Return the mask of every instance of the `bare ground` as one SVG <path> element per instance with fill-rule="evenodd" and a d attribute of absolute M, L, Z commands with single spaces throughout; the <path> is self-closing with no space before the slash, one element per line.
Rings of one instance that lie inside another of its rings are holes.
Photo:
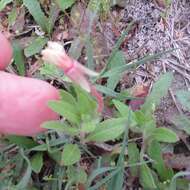
<path fill-rule="evenodd" d="M 164 56 L 158 60 L 144 66 L 140 66 L 133 75 L 127 75 L 127 78 L 132 77 L 133 85 L 145 83 L 152 84 L 153 81 L 156 81 L 158 75 L 162 72 L 170 71 L 174 73 L 174 79 L 168 95 L 162 101 L 156 113 L 158 124 L 166 126 L 171 124 L 172 117 L 177 114 L 183 112 L 183 108 L 178 103 L 175 96 L 176 91 L 180 89 L 189 89 L 190 81 L 190 41 L 190 1 L 186 0 L 173 0 L 170 6 L 162 8 L 156 1 L 151 2 L 147 0 L 133 0 L 126 3 L 125 9 L 121 10 L 119 14 L 122 15 L 121 23 L 125 23 L 132 19 L 138 24 L 132 37 L 128 41 L 125 47 L 126 56 L 128 60 L 142 57 L 149 53 L 154 53 L 176 48 L 170 55 Z"/>

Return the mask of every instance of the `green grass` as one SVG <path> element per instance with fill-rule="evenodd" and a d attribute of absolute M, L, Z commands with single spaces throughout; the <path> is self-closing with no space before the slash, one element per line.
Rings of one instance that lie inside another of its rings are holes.
<path fill-rule="evenodd" d="M 170 72 L 160 76 L 155 83 L 151 92 L 146 98 L 145 102 L 138 111 L 132 111 L 125 101 L 137 99 L 130 94 L 130 90 L 117 92 L 115 90 L 124 72 L 130 71 L 140 65 L 148 63 L 174 50 L 171 50 L 158 53 L 154 55 L 148 55 L 138 60 L 128 63 L 125 59 L 121 46 L 127 35 L 129 34 L 134 22 L 131 22 L 116 42 L 109 55 L 105 61 L 106 63 L 99 76 L 91 79 L 98 90 L 104 94 L 105 105 L 114 112 L 111 118 L 106 118 L 103 114 L 97 113 L 97 104 L 95 99 L 89 94 L 76 85 L 69 82 L 61 71 L 51 65 L 45 64 L 40 68 L 40 72 L 36 72 L 36 76 L 42 79 L 46 79 L 59 81 L 61 93 L 61 101 L 49 101 L 49 107 L 65 119 L 57 121 L 46 122 L 41 126 L 49 130 L 41 134 L 34 138 L 13 136 L 5 136 L 0 139 L 2 146 L 0 149 L 0 189 L 4 190 L 8 189 L 13 190 L 49 190 L 75 189 L 79 186 L 89 190 L 94 190 L 104 188 L 110 190 L 122 189 L 126 184 L 126 180 L 132 181 L 136 177 L 139 182 L 138 186 L 144 189 L 176 190 L 188 187 L 188 180 L 180 177 L 189 175 L 189 172 L 177 172 L 172 169 L 167 167 L 162 156 L 164 151 L 162 146 L 167 145 L 174 147 L 179 138 L 173 130 L 163 127 L 157 128 L 156 120 L 154 114 L 156 106 L 158 106 L 162 97 L 166 95 L 173 79 L 173 75 Z M 29 20 L 34 25 L 38 25 L 42 34 L 39 36 L 33 31 L 27 34 L 34 39 L 28 44 L 24 48 L 19 45 L 18 41 L 14 42 L 14 66 L 17 70 L 19 75 L 25 75 L 29 63 L 33 60 L 41 62 L 40 52 L 46 44 L 48 40 L 52 40 L 53 36 L 53 32 L 58 26 L 66 24 L 70 11 L 78 2 L 74 0 L 56 0 L 56 2 L 51 4 L 43 4 L 39 0 L 8 1 L 0 0 L 0 11 L 8 6 L 15 8 L 24 6 L 26 11 L 25 20 Z M 102 11 L 111 11 L 111 5 L 107 6 L 104 1 L 94 0 L 84 2 L 89 16 L 89 21 L 85 35 L 80 33 L 80 30 L 76 30 L 77 35 L 68 51 L 74 58 L 84 57 L 83 49 L 85 48 L 87 57 L 86 66 L 91 69 L 96 69 L 96 60 L 93 53 L 94 51 L 92 29 L 94 20 L 101 19 Z M 189 110 L 189 92 L 177 92 L 177 97 L 183 106 Z M 189 119 L 184 115 L 174 117 L 180 124 L 184 126 L 182 117 L 186 117 L 188 124 Z M 105 80 L 104 85 L 98 84 L 97 81 L 102 79 Z M 14 21 L 15 15 L 14 15 L 9 24 L 11 26 Z M 140 141 L 133 141 L 134 137 L 140 137 Z M 111 151 L 106 150 L 106 146 L 112 147 Z M 183 131 L 189 132 L 187 125 Z M 103 149 L 96 145 L 101 144 Z M 130 184 L 132 189 L 134 184 Z"/>

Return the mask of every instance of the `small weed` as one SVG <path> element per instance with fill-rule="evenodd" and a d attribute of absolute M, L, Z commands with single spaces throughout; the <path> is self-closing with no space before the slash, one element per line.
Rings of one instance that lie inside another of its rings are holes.
<path fill-rule="evenodd" d="M 127 90 L 116 92 L 115 89 L 124 73 L 172 51 L 170 50 L 152 55 L 148 55 L 140 59 L 126 63 L 124 53 L 120 47 L 135 22 L 131 22 L 121 35 L 115 45 L 98 77 L 90 79 L 98 91 L 102 93 L 104 97 L 105 106 L 113 112 L 111 117 L 97 111 L 97 103 L 96 99 L 80 87 L 72 83 L 56 66 L 44 63 L 37 76 L 54 81 L 60 89 L 60 93 L 61 97 L 59 101 L 50 101 L 48 105 L 50 109 L 59 114 L 60 119 L 55 121 L 50 121 L 43 123 L 41 127 L 48 129 L 45 133 L 41 134 L 34 138 L 14 136 L 6 136 L 1 138 L 0 159 L 0 190 L 21 190 L 44 190 L 48 189 L 53 190 L 85 189 L 92 190 L 100 189 L 117 190 L 123 189 L 127 183 L 131 186 L 131 190 L 134 186 L 145 189 L 168 190 L 187 189 L 189 181 L 185 178 L 181 177 L 190 175 L 189 171 L 183 171 L 177 172 L 172 168 L 167 166 L 164 159 L 164 148 L 168 145 L 172 145 L 180 140 L 178 136 L 172 129 L 161 126 L 157 126 L 157 122 L 155 116 L 155 111 L 162 98 L 167 95 L 168 91 L 173 79 L 173 74 L 169 72 L 160 76 L 153 86 L 152 90 L 138 110 L 134 110 L 125 102 L 134 98 Z M 69 13 L 67 11 L 79 2 L 75 0 L 56 0 L 52 3 L 46 3 L 49 1 L 28 0 L 18 1 L 14 2 L 10 0 L 0 0 L 0 11 L 5 9 L 11 2 L 13 7 L 8 19 L 10 27 L 15 22 L 17 15 L 16 9 L 18 5 L 24 6 L 33 21 L 40 29 L 40 33 L 32 31 L 33 40 L 23 48 L 15 41 L 13 46 L 14 52 L 14 63 L 19 75 L 26 75 L 26 68 L 25 62 L 34 58 L 41 62 L 39 54 L 46 44 L 52 38 L 60 13 L 62 18 Z M 83 54 L 83 48 L 86 48 L 87 66 L 91 69 L 95 68 L 95 61 L 93 53 L 93 45 L 91 44 L 93 23 L 100 18 L 106 19 L 110 10 L 111 5 L 109 0 L 91 0 L 86 2 L 86 13 L 89 19 L 83 34 L 80 34 L 80 31 L 76 31 L 77 35 L 73 40 L 68 52 L 76 58 Z M 186 115 L 182 114 L 174 116 L 173 120 L 176 126 L 181 126 L 180 130 L 185 131 L 189 136 L 190 132 L 189 128 L 190 120 Z M 186 91 L 178 91 L 175 95 L 186 111 L 190 111 L 190 93 Z M 172 1 L 165 1 L 168 9 Z M 96 83 L 102 80 L 104 85 Z"/>

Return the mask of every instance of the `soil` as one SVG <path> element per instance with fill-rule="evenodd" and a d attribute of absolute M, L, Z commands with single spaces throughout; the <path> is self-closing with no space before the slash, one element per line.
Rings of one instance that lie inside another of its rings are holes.
<path fill-rule="evenodd" d="M 125 78 L 133 82 L 133 85 L 138 85 L 144 83 L 151 83 L 156 80 L 160 73 L 164 71 L 172 71 L 174 74 L 174 79 L 170 91 L 166 97 L 162 99 L 160 106 L 157 108 L 156 115 L 158 126 L 163 126 L 172 125 L 171 121 L 173 116 L 178 114 L 183 111 L 183 109 L 176 100 L 175 95 L 176 91 L 182 89 L 189 89 L 190 79 L 190 74 L 188 71 L 190 67 L 189 63 L 190 59 L 189 53 L 190 47 L 190 1 L 186 0 L 173 0 L 171 6 L 166 7 L 164 8 L 154 1 L 142 0 L 130 0 L 126 2 L 126 7 L 119 12 L 121 18 L 121 23 L 126 23 L 130 20 L 135 20 L 138 26 L 132 38 L 129 39 L 124 49 L 126 53 L 126 58 L 130 60 L 142 57 L 148 54 L 167 50 L 175 48 L 179 48 L 176 50 L 169 54 L 165 55 L 158 60 L 144 66 L 140 66 L 133 75 L 124 76 L 122 80 L 124 87 L 126 82 Z"/>

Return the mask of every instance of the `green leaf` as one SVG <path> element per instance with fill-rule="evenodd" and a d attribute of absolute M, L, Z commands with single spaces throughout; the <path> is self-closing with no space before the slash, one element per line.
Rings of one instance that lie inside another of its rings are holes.
<path fill-rule="evenodd" d="M 180 102 L 184 107 L 184 108 L 188 109 L 189 112 L 190 110 L 190 92 L 189 91 L 181 90 L 176 93 L 177 97 Z"/>
<path fill-rule="evenodd" d="M 24 5 L 26 6 L 30 13 L 33 17 L 34 19 L 37 23 L 42 29 L 43 31 L 48 32 L 48 20 L 41 8 L 40 5 L 39 1 L 37 0 L 23 0 Z"/>
<path fill-rule="evenodd" d="M 128 155 L 129 159 L 128 161 L 129 165 L 133 165 L 139 162 L 140 158 L 139 149 L 138 151 L 137 144 L 135 143 L 129 143 L 128 146 Z M 138 177 L 138 168 L 137 166 L 133 166 L 131 167 L 130 168 L 130 169 L 132 176 L 136 177 L 137 175 Z"/>
<path fill-rule="evenodd" d="M 111 7 L 111 0 L 108 1 L 108 0 L 104 1 L 101 1 L 100 7 L 101 9 L 100 8 L 101 13 L 100 17 L 101 15 L 101 18 L 107 18 L 108 14 L 109 15 Z"/>
<path fill-rule="evenodd" d="M 109 184 L 108 189 L 122 189 L 125 182 L 125 152 L 128 142 L 128 136 L 130 120 L 131 112 L 129 111 L 127 119 L 127 121 L 124 133 L 123 138 L 121 149 L 118 160 L 117 161 L 117 166 L 116 164 L 117 169 L 121 170 L 120 171 L 120 172 L 115 175 L 111 180 Z"/>
<path fill-rule="evenodd" d="M 54 152 L 48 152 L 48 154 L 50 157 L 51 158 L 57 163 L 57 164 L 62 165 L 62 152 L 61 151 L 58 151 Z"/>
<path fill-rule="evenodd" d="M 87 180 L 87 175 L 83 168 L 77 168 L 73 166 L 69 166 L 71 167 L 68 167 L 67 173 L 69 180 L 74 182 L 76 183 L 80 183 L 84 184 Z"/>
<path fill-rule="evenodd" d="M 34 147 L 39 144 L 37 144 L 37 143 L 30 138 L 26 137 L 18 136 L 11 135 L 13 136 L 7 136 L 6 139 L 8 139 L 10 143 L 13 143 L 23 148 L 25 148 L 29 149 Z"/>
<path fill-rule="evenodd" d="M 78 134 L 79 132 L 80 131 L 76 128 L 72 127 L 65 123 L 61 123 L 60 121 L 49 121 L 44 123 L 40 126 L 43 128 L 50 129 L 57 131 L 66 133 L 73 136 Z"/>
<path fill-rule="evenodd" d="M 153 140 L 148 146 L 148 155 L 151 156 L 149 157 L 155 161 L 151 165 L 155 168 L 159 175 L 163 182 L 164 181 L 169 180 L 173 176 L 173 172 L 172 169 L 168 168 L 167 169 L 164 163 L 164 161 L 162 157 L 162 152 L 160 144 L 155 140 Z"/>
<path fill-rule="evenodd" d="M 119 93 L 114 91 L 114 90 L 111 89 L 103 85 L 99 85 L 95 84 L 96 89 L 102 93 L 108 96 L 110 96 L 116 98 L 116 99 L 121 101 L 126 100 L 128 100 L 137 99 L 133 97 L 132 98 L 128 90 L 125 90 Z"/>
<path fill-rule="evenodd" d="M 17 16 L 17 9 L 15 8 L 13 8 L 9 14 L 8 16 L 8 20 L 9 26 L 13 25 L 15 23 Z"/>
<path fill-rule="evenodd" d="M 97 90 L 105 94 L 106 95 L 117 98 L 120 94 L 121 93 L 118 93 L 111 89 L 107 87 L 102 85 L 98 85 L 96 84 L 95 86 Z"/>
<path fill-rule="evenodd" d="M 48 149 L 48 145 L 46 144 L 42 144 L 38 145 L 30 149 L 30 151 L 47 151 Z"/>
<path fill-rule="evenodd" d="M 84 46 L 84 39 L 80 36 L 79 36 L 75 38 L 72 43 L 68 53 L 72 58 L 77 60 L 80 56 L 83 48 Z"/>
<path fill-rule="evenodd" d="M 135 116 L 135 121 L 136 121 L 138 125 L 138 129 L 142 131 L 140 132 L 147 132 L 147 135 L 149 135 L 150 131 L 154 129 L 155 127 L 156 129 L 156 119 L 155 119 L 153 114 L 152 113 L 148 113 L 148 114 L 142 110 L 137 110 L 139 111 L 134 112 Z"/>
<path fill-rule="evenodd" d="M 39 173 L 41 171 L 43 164 L 43 153 L 41 152 L 40 152 L 36 153 L 36 154 L 32 156 L 31 161 L 31 165 L 32 169 L 35 173 Z"/>
<path fill-rule="evenodd" d="M 72 165 L 79 161 L 81 157 L 81 153 L 80 150 L 76 144 L 68 144 L 64 145 L 64 146 L 62 154 L 62 161 L 61 161 L 63 165 L 68 166 Z"/>
<path fill-rule="evenodd" d="M 80 128 L 80 131 L 86 133 L 90 133 L 95 130 L 97 123 L 99 123 L 100 119 L 97 115 L 97 117 L 93 116 L 93 117 L 90 115 L 82 115 L 82 124 Z"/>
<path fill-rule="evenodd" d="M 61 99 L 64 101 L 69 103 L 73 105 L 77 105 L 77 103 L 74 97 L 68 92 L 64 90 L 60 90 Z"/>
<path fill-rule="evenodd" d="M 93 181 L 98 177 L 96 176 L 99 176 L 107 172 L 112 172 L 110 171 L 116 170 L 116 167 L 103 167 L 99 168 L 95 169 L 97 168 L 95 168 L 90 175 L 87 180 L 86 185 L 86 189 L 88 189 Z"/>
<path fill-rule="evenodd" d="M 5 8 L 7 4 L 11 3 L 13 0 L 1 0 L 0 3 L 0 11 L 1 11 Z"/>
<path fill-rule="evenodd" d="M 59 15 L 60 11 L 60 8 L 59 10 L 58 5 L 53 2 L 51 2 L 50 9 L 49 13 L 48 24 L 47 28 L 49 36 L 52 32 L 54 27 L 54 25 Z"/>
<path fill-rule="evenodd" d="M 141 184 L 144 188 L 145 189 L 156 189 L 156 185 L 154 181 L 154 179 L 152 173 L 150 169 L 147 165 L 148 164 L 144 164 L 140 166 L 140 180 Z"/>
<path fill-rule="evenodd" d="M 93 55 L 93 44 L 91 39 L 90 36 L 87 36 L 85 43 L 87 58 L 87 64 L 88 68 L 93 70 L 95 65 L 94 66 Z"/>
<path fill-rule="evenodd" d="M 100 74 L 101 78 L 107 77 L 111 77 L 112 76 L 121 74 L 130 69 L 136 68 L 137 66 L 147 63 L 149 61 L 151 61 L 160 57 L 165 54 L 170 52 L 174 50 L 167 50 L 169 51 L 162 52 L 152 55 L 148 55 L 144 57 L 137 61 L 133 61 L 129 63 L 122 66 L 117 67 L 107 71 L 107 72 L 104 73 L 102 70 L 102 74 L 103 73 L 101 76 Z"/>
<path fill-rule="evenodd" d="M 77 182 L 80 183 L 84 184 L 87 180 L 87 175 L 84 169 L 80 168 L 76 171 L 78 172 L 77 175 Z"/>
<path fill-rule="evenodd" d="M 77 108 L 78 108 L 81 115 L 94 115 L 95 111 L 96 113 L 97 104 L 95 100 L 93 99 L 91 95 L 86 92 L 86 91 L 81 88 L 77 86 L 75 86 L 75 90 L 77 95 Z"/>
<path fill-rule="evenodd" d="M 119 136 L 124 132 L 126 126 L 127 120 L 127 118 L 113 118 L 104 121 L 97 125 L 96 129 L 89 135 L 88 135 L 86 140 L 89 141 L 103 142 L 106 141 L 113 140 Z"/>
<path fill-rule="evenodd" d="M 189 177 L 190 176 L 190 172 L 186 171 L 183 171 L 179 172 L 173 176 L 173 177 L 170 184 L 169 190 L 177 190 L 176 184 L 177 178 L 185 176 Z"/>
<path fill-rule="evenodd" d="M 188 118 L 186 117 L 188 116 L 182 115 L 177 115 L 179 116 L 175 116 L 172 120 L 172 123 L 178 128 L 176 129 L 183 130 L 189 135 L 190 135 L 190 119 Z"/>
<path fill-rule="evenodd" d="M 129 127 L 131 128 L 136 126 L 137 124 L 134 112 L 126 105 L 124 103 L 117 100 L 112 100 L 115 106 L 121 115 L 123 117 L 127 118 L 130 111 L 130 123 Z"/>
<path fill-rule="evenodd" d="M 146 112 L 145 113 L 154 111 L 155 107 L 160 104 L 160 99 L 166 95 L 167 95 L 168 90 L 172 82 L 173 77 L 172 73 L 168 73 L 161 75 L 157 82 L 154 85 L 151 94 L 147 97 L 145 102 L 143 106 L 142 107 L 142 111 Z"/>
<path fill-rule="evenodd" d="M 87 133 L 93 132 L 95 130 L 96 126 L 96 123 L 98 122 L 91 120 L 93 121 L 84 121 L 82 125 L 81 131 Z"/>
<path fill-rule="evenodd" d="M 12 44 L 13 46 L 13 52 L 15 64 L 18 70 L 19 75 L 24 76 L 25 74 L 25 64 L 23 51 L 20 46 L 15 40 Z"/>
<path fill-rule="evenodd" d="M 41 75 L 45 75 L 49 77 L 56 77 L 61 78 L 61 74 L 60 70 L 55 66 L 57 65 L 46 63 L 44 64 L 43 65 L 40 69 L 40 73 Z"/>
<path fill-rule="evenodd" d="M 112 100 L 115 106 L 120 113 L 122 117 L 128 117 L 129 111 L 131 111 L 132 112 L 128 106 L 122 102 L 121 102 L 117 100 Z"/>
<path fill-rule="evenodd" d="M 100 1 L 98 0 L 90 0 L 88 6 L 88 10 L 93 11 L 91 12 L 97 13 L 99 11 L 100 7 Z"/>
<path fill-rule="evenodd" d="M 160 128 L 156 128 L 152 131 L 151 135 L 152 133 L 152 137 L 158 141 L 163 142 L 171 143 L 175 143 L 175 142 L 179 141 L 179 139 L 177 135 L 171 130 L 167 128 L 163 127 L 158 127 Z"/>
<path fill-rule="evenodd" d="M 64 11 L 69 8 L 74 4 L 76 0 L 56 0 L 57 3 L 61 10 Z"/>
<path fill-rule="evenodd" d="M 48 38 L 40 37 L 37 38 L 29 44 L 29 46 L 24 49 L 24 53 L 26 57 L 29 57 L 35 55 L 35 54 L 40 52 L 46 44 L 48 40 Z"/>
<path fill-rule="evenodd" d="M 28 165 L 26 170 L 23 176 L 20 181 L 16 186 L 16 190 L 22 190 L 26 189 L 29 182 L 31 178 L 32 170 L 30 162 L 28 158 L 24 155 L 24 152 L 21 148 L 21 154 L 24 159 L 27 163 L 27 165 Z"/>
<path fill-rule="evenodd" d="M 79 124 L 80 122 L 80 117 L 78 111 L 76 109 L 75 105 L 70 104 L 66 102 L 65 103 L 62 99 L 62 101 L 50 101 L 48 104 L 51 109 L 57 113 L 59 113 L 59 114 L 67 119 L 68 119 L 69 122 L 74 122 L 72 123 Z"/>
<path fill-rule="evenodd" d="M 104 184 L 106 184 L 114 177 L 121 171 L 121 168 L 116 168 L 116 169 L 112 171 L 103 178 L 102 178 L 96 183 L 92 186 L 87 189 L 89 190 L 97 190 L 101 188 Z"/>
<path fill-rule="evenodd" d="M 110 63 L 110 69 L 115 68 L 121 66 L 125 64 L 125 59 L 124 55 L 122 51 L 118 51 L 111 60 Z M 115 88 L 122 76 L 120 73 L 119 75 L 117 74 L 115 75 L 114 75 L 108 78 L 107 83 L 107 87 L 111 89 L 115 89 Z"/>
<path fill-rule="evenodd" d="M 101 75 L 104 75 L 104 72 L 106 76 L 105 70 L 106 72 L 110 67 L 110 63 L 111 65 L 112 60 L 115 56 L 115 55 L 118 51 L 121 45 L 128 34 L 128 32 L 129 32 L 131 28 L 134 23 L 135 22 L 131 22 L 125 30 L 121 35 L 113 48 L 113 49 L 110 56 L 108 60 L 108 62 L 105 66 L 102 72 L 101 71 Z M 124 66 L 121 66 L 121 67 L 117 67 L 119 68 L 109 70 L 107 73 L 108 74 L 107 77 L 109 77 L 109 73 L 112 73 L 112 71 L 116 70 L 122 67 Z M 121 72 L 118 73 L 117 71 L 114 75 L 114 72 L 112 76 L 121 73 Z M 122 73 L 124 71 L 123 69 Z"/>

